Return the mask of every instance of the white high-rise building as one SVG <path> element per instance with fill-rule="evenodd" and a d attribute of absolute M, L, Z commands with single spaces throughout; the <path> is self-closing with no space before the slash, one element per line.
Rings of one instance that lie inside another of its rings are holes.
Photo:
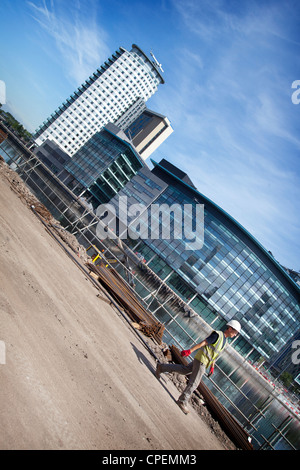
<path fill-rule="evenodd" d="M 161 66 L 153 55 L 151 60 L 137 45 L 133 45 L 130 52 L 121 47 L 83 84 L 37 129 L 34 136 L 36 144 L 39 146 L 48 139 L 54 142 L 66 153 L 71 156 L 93 135 L 104 127 L 109 122 L 116 122 L 125 112 L 128 119 L 126 126 L 127 128 L 145 108 L 145 103 L 156 91 L 160 83 L 164 83 Z"/>

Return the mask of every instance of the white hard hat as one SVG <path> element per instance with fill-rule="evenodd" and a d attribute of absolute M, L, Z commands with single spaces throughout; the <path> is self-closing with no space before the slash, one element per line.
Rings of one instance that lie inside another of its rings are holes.
<path fill-rule="evenodd" d="M 227 326 L 232 328 L 238 332 L 239 334 L 241 330 L 241 326 L 240 323 L 236 320 L 230 320 L 227 324 Z"/>

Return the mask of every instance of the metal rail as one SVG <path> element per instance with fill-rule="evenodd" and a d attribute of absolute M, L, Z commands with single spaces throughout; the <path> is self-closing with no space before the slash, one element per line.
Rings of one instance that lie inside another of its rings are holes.
<path fill-rule="evenodd" d="M 67 220 L 69 220 L 70 228 L 76 226 L 77 235 L 78 234 L 90 242 L 89 235 L 95 237 L 95 233 L 92 230 L 91 219 L 87 225 L 85 219 L 85 214 L 92 218 L 93 224 L 98 223 L 97 218 L 94 213 L 89 212 L 73 193 L 59 181 L 55 175 L 33 154 L 26 148 L 27 156 L 20 154 L 10 159 L 16 163 L 18 172 L 27 185 L 36 187 L 45 199 L 47 205 L 49 200 L 50 212 L 52 207 Z M 277 427 L 273 426 L 275 430 L 271 434 L 269 438 L 262 437 L 265 443 L 278 440 L 281 439 L 285 440 L 291 448 L 294 448 L 283 432 L 292 423 L 292 419 L 286 423 L 284 430 L 281 425 Z M 267 400 L 258 407 L 250 401 L 255 406 L 256 411 L 250 422 L 247 418 L 248 425 L 255 427 L 253 422 L 262 417 L 265 418 L 263 413 L 270 404 Z M 150 295 L 146 295 L 151 303 L 155 296 L 156 303 L 170 315 L 170 311 L 166 309 L 157 296 L 157 289 L 153 292 L 145 285 L 141 281 L 137 276 L 134 276 L 137 282 L 141 284 Z M 40 167 L 61 188 L 69 201 L 61 199 L 60 189 L 51 187 L 51 183 L 47 177 L 40 172 Z M 109 246 L 106 247 L 107 252 L 115 256 L 114 247 L 120 248 L 114 240 L 110 240 Z M 166 287 L 173 295 L 174 299 L 182 304 L 186 304 L 168 285 L 164 283 Z M 119 307 L 117 302 L 110 296 L 110 300 L 122 315 L 126 315 Z M 174 322 L 184 331 L 185 336 L 189 335 L 176 320 L 177 313 L 169 321 Z M 153 272 L 153 279 L 158 282 L 164 282 Z M 142 335 L 137 331 L 136 332 L 149 350 L 147 343 L 143 341 Z M 78 209 L 81 215 L 82 220 L 78 221 Z M 226 399 L 230 401 L 230 398 L 221 390 Z M 72 205 L 74 202 L 78 206 L 76 211 Z M 166 328 L 166 332 L 172 337 L 172 333 Z M 37 185 L 37 176 L 40 180 L 41 184 Z M 243 393 L 238 386 L 234 383 L 239 392 Z M 142 298 L 140 298 L 141 304 L 146 305 Z M 122 265 L 122 269 L 127 270 L 126 266 Z M 59 202 L 55 204 L 56 197 Z M 128 249 L 132 254 L 134 259 L 134 253 Z M 264 444 L 260 448 L 266 448 Z M 202 322 L 209 326 L 204 320 Z M 89 277 L 89 273 L 84 272 Z M 130 319 L 126 321 L 132 323 Z M 50 191 L 50 194 L 45 193 Z M 147 267 L 148 271 L 151 268 Z M 177 341 L 178 347 L 180 346 Z"/>

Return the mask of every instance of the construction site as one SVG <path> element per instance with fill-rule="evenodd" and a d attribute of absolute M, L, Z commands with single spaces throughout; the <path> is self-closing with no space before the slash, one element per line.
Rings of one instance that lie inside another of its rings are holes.
<path fill-rule="evenodd" d="M 9 166 L 3 159 L 0 163 L 0 180 L 1 230 L 0 234 L 1 284 L 0 312 L 2 320 L 1 339 L 5 345 L 5 360 L 0 367 L 2 375 L 1 401 L 5 405 L 1 412 L 2 431 L 0 442 L 1 449 L 202 450 L 237 450 L 274 449 L 279 441 L 285 443 L 289 449 L 297 449 L 297 443 L 289 436 L 299 432 L 299 420 L 283 406 L 279 421 L 275 419 L 267 434 L 257 431 L 268 410 L 278 407 L 272 387 L 252 371 L 252 380 L 261 385 L 263 393 L 243 411 L 231 400 L 228 393 L 223 400 L 221 386 L 208 379 L 201 383 L 191 400 L 191 411 L 186 417 L 175 402 L 186 384 L 186 378 L 178 375 L 165 375 L 159 380 L 154 376 L 157 362 L 187 362 L 180 354 L 180 344 L 166 325 L 153 314 L 154 307 L 161 308 L 164 298 L 176 312 L 186 307 L 181 299 L 166 285 L 120 240 L 97 240 L 96 233 L 97 217 L 77 198 L 64 188 L 33 154 L 18 149 Z M 210 330 L 199 320 L 204 335 Z M 241 366 L 246 367 L 242 359 L 231 375 Z M 243 392 L 242 400 L 247 401 L 247 394 Z M 149 310 L 149 298 L 153 308 Z"/>

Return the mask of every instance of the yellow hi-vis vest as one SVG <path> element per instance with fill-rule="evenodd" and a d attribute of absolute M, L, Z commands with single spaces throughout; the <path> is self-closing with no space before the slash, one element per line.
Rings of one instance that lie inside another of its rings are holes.
<path fill-rule="evenodd" d="M 206 366 L 206 368 L 210 366 L 214 362 L 225 347 L 226 343 L 226 340 L 222 331 L 217 331 L 215 332 L 219 335 L 217 340 L 214 344 L 207 345 L 199 349 L 199 350 L 195 356 L 195 359 L 199 360 L 202 363 Z"/>

